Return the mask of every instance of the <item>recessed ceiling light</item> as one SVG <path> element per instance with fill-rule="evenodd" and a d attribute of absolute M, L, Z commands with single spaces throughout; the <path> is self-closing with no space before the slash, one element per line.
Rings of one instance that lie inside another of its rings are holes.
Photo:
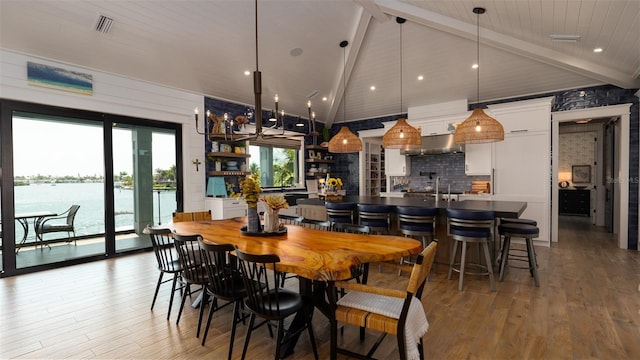
<path fill-rule="evenodd" d="M 245 76 L 247 76 L 251 75 L 251 72 L 249 70 L 245 70 L 244 73 Z"/>
<path fill-rule="evenodd" d="M 594 47 L 593 52 L 598 53 L 600 53 L 604 50 L 601 48 L 595 48 Z"/>
<path fill-rule="evenodd" d="M 478 69 L 479 65 L 477 64 L 473 64 L 472 67 L 472 69 Z"/>
<path fill-rule="evenodd" d="M 569 35 L 563 34 L 565 35 L 550 35 L 551 40 L 554 42 L 572 42 L 574 43 L 580 40 L 580 35 Z"/>
<path fill-rule="evenodd" d="M 294 57 L 301 55 L 303 53 L 303 49 L 299 48 L 295 48 L 290 51 L 290 55 Z"/>
<path fill-rule="evenodd" d="M 370 85 L 370 90 L 373 91 L 377 90 L 376 89 L 376 88 L 373 84 L 371 87 Z"/>
<path fill-rule="evenodd" d="M 423 75 L 419 75 L 417 79 L 420 81 L 421 81 L 425 78 L 424 77 Z"/>
<path fill-rule="evenodd" d="M 327 101 L 328 99 L 326 96 L 324 97 L 322 97 L 322 101 Z"/>

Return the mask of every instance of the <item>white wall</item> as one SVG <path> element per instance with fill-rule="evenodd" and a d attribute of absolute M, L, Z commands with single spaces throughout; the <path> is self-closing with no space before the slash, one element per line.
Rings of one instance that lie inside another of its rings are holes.
<path fill-rule="evenodd" d="M 181 154 L 184 167 L 184 206 L 186 211 L 204 210 L 205 187 L 204 174 L 204 141 L 201 135 L 196 134 L 194 127 L 193 108 L 204 109 L 204 96 L 180 90 L 65 63 L 0 49 L 0 98 L 77 109 L 183 124 L 183 150 Z M 27 81 L 27 61 L 29 61 L 93 75 L 93 95 L 86 95 L 34 86 L 30 86 Z M 199 173 L 192 163 L 197 158 L 201 163 Z"/>

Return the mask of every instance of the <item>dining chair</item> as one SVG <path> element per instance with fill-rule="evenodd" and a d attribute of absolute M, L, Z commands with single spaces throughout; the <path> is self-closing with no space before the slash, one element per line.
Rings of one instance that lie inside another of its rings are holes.
<path fill-rule="evenodd" d="M 199 316 L 196 337 L 199 337 L 204 310 L 204 306 L 207 302 L 205 289 L 208 283 L 208 277 L 198 242 L 201 237 L 195 234 L 191 235 L 186 235 L 173 233 L 174 245 L 178 254 L 178 258 L 182 268 L 181 275 L 185 289 L 182 293 L 182 298 L 181 303 L 176 321 L 176 325 L 179 323 L 186 299 L 192 295 L 191 285 L 199 286 L 194 292 L 201 291 L 201 299 L 199 309 Z"/>
<path fill-rule="evenodd" d="M 331 358 L 335 360 L 337 353 L 359 358 L 371 358 L 388 333 L 396 336 L 400 359 L 424 359 L 424 351 L 422 338 L 428 329 L 428 324 L 421 300 L 423 290 L 436 254 L 437 243 L 432 241 L 418 256 L 414 265 L 403 265 L 411 273 L 406 290 L 401 290 L 341 281 L 335 282 L 335 289 L 345 289 L 349 290 L 345 296 L 336 301 L 336 291 L 329 291 L 330 301 L 335 309 L 331 324 Z M 377 331 L 382 333 L 365 356 L 345 348 L 338 348 L 337 333 L 338 322 Z"/>
<path fill-rule="evenodd" d="M 203 242 L 202 237 L 198 237 L 198 242 L 203 262 L 209 281 L 205 288 L 209 304 L 209 312 L 201 344 L 204 347 L 214 312 L 222 309 L 229 305 L 233 305 L 233 317 L 231 325 L 231 335 L 229 343 L 228 359 L 232 359 L 232 353 L 236 330 L 238 322 L 244 322 L 246 315 L 242 313 L 242 301 L 247 295 L 240 271 L 237 267 L 237 262 L 231 252 L 235 251 L 235 247 L 230 244 L 211 244 Z M 225 305 L 220 305 L 217 300 L 225 301 Z"/>
<path fill-rule="evenodd" d="M 71 207 L 62 213 L 54 217 L 48 217 L 44 219 L 36 224 L 36 235 L 42 242 L 44 234 L 59 232 L 67 232 L 67 242 L 72 242 L 71 234 L 73 234 L 73 240 L 75 245 L 77 246 L 77 240 L 75 236 L 75 228 L 74 224 L 76 215 L 80 207 L 79 205 L 72 205 Z M 54 220 L 64 220 L 64 222 L 57 222 Z"/>
<path fill-rule="evenodd" d="M 245 359 L 252 332 L 264 324 L 270 324 L 274 321 L 277 322 L 277 329 L 276 346 L 274 358 L 279 359 L 282 345 L 307 329 L 315 359 L 319 359 L 311 320 L 313 308 L 310 304 L 305 303 L 304 299 L 299 293 L 280 287 L 280 282 L 276 271 L 280 258 L 274 254 L 252 254 L 246 253 L 236 248 L 236 255 L 239 260 L 239 266 L 241 270 L 247 295 L 245 304 L 251 314 L 242 354 L 242 359 Z M 305 325 L 296 331 L 292 332 L 284 329 L 284 319 L 301 311 L 303 312 Z M 265 320 L 254 326 L 256 317 L 260 317 Z"/>
<path fill-rule="evenodd" d="M 336 232 L 350 233 L 357 234 L 370 234 L 372 229 L 368 226 L 355 224 L 337 223 L 333 225 L 332 230 Z M 355 279 L 357 283 L 367 284 L 369 268 L 369 263 L 364 264 L 360 264 L 355 267 L 351 269 L 351 278 L 347 279 L 350 280 Z"/>
<path fill-rule="evenodd" d="M 302 227 L 308 228 L 316 230 L 330 231 L 331 229 L 331 222 L 327 220 L 327 221 L 311 219 L 303 217 L 300 223 Z"/>
<path fill-rule="evenodd" d="M 160 287 L 164 282 L 172 281 L 167 320 L 169 320 L 175 292 L 177 289 L 178 280 L 181 284 L 181 267 L 171 234 L 171 230 L 167 228 L 155 228 L 149 225 L 145 229 L 145 233 L 149 234 L 156 259 L 157 267 L 160 272 L 157 284 L 155 290 L 151 307 L 151 310 L 153 310 Z M 164 274 L 169 274 L 173 278 L 162 281 Z M 183 289 L 181 285 L 179 289 Z"/>
<path fill-rule="evenodd" d="M 282 214 L 278 214 L 279 222 L 283 224 L 295 225 L 299 225 L 303 218 L 300 216 L 295 216 Z"/>
<path fill-rule="evenodd" d="M 211 209 L 206 211 L 184 212 L 173 212 L 172 217 L 172 222 L 174 223 L 186 221 L 195 221 L 212 220 Z"/>

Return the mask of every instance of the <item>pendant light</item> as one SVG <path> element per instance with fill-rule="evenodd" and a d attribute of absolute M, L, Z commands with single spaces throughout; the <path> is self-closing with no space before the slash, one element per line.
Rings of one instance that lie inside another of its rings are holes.
<path fill-rule="evenodd" d="M 349 153 L 360 152 L 362 149 L 362 142 L 360 138 L 351 132 L 347 126 L 343 126 L 340 130 L 329 142 L 328 151 L 332 153 Z M 344 40 L 339 44 L 343 49 L 343 121 L 346 121 L 346 95 L 345 97 L 346 89 L 346 46 L 348 45 L 348 41 Z"/>
<path fill-rule="evenodd" d="M 396 124 L 385 133 L 383 137 L 382 146 L 386 149 L 413 149 L 420 148 L 422 144 L 421 133 L 419 130 L 407 123 L 406 119 L 401 117 L 397 120 Z M 403 74 L 402 67 L 403 63 L 402 56 L 402 25 L 406 20 L 397 16 L 396 21 L 400 26 L 400 114 L 402 114 L 402 99 L 403 83 L 402 78 Z"/>
<path fill-rule="evenodd" d="M 479 59 L 479 16 L 485 13 L 485 8 L 477 7 L 472 10 L 477 16 L 477 62 L 478 68 L 476 69 L 477 73 L 477 91 L 476 108 L 466 120 L 456 127 L 454 138 L 456 143 L 469 144 L 490 143 L 504 140 L 504 130 L 502 125 L 495 119 L 487 114 L 478 105 L 480 101 L 479 92 L 479 72 L 480 68 Z"/>

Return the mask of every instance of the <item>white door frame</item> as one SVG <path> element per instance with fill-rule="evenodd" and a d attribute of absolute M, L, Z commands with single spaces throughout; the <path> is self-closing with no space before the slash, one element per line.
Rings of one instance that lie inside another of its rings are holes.
<path fill-rule="evenodd" d="M 558 172 L 559 156 L 558 152 L 559 146 L 559 123 L 589 118 L 620 117 L 620 136 L 617 142 L 620 156 L 619 161 L 619 168 L 615 185 L 615 192 L 620 196 L 616 199 L 618 206 L 618 220 L 614 227 L 614 232 L 617 227 L 618 233 L 618 242 L 619 248 L 628 249 L 628 231 L 629 197 L 629 160 L 630 110 L 632 104 L 625 104 L 575 110 L 552 112 L 552 192 L 555 196 L 552 197 L 551 219 L 552 229 L 552 242 L 558 242 L 558 195 Z"/>

